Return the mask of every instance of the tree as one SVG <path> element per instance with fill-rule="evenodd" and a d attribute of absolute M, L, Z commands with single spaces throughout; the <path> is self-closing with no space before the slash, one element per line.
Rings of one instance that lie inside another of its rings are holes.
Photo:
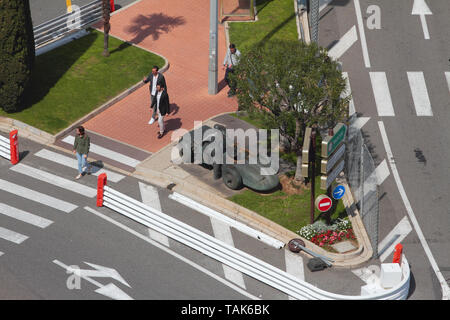
<path fill-rule="evenodd" d="M 109 35 L 110 27 L 111 27 L 109 22 L 110 20 L 110 0 L 102 0 L 102 12 L 104 28 L 104 47 L 103 56 L 108 57 L 110 54 L 108 50 L 109 48 Z"/>
<path fill-rule="evenodd" d="M 337 63 L 329 58 L 325 49 L 319 47 L 315 44 L 307 45 L 298 41 L 286 41 L 274 40 L 263 44 L 259 44 L 242 54 L 239 64 L 235 68 L 235 73 L 231 75 L 231 80 L 235 81 L 238 89 L 237 94 L 240 109 L 259 113 L 270 128 L 279 128 L 281 136 L 287 139 L 291 151 L 295 151 L 298 157 L 296 171 L 296 180 L 301 178 L 301 143 L 306 127 L 314 126 L 320 130 L 332 128 L 348 114 L 347 112 L 350 96 L 342 98 L 342 94 L 345 89 L 345 82 Z"/>
<path fill-rule="evenodd" d="M 29 4 L 29 0 L 0 0 L 0 107 L 7 112 L 14 112 L 18 110 L 24 102 L 25 95 L 31 83 L 32 68 L 33 68 L 35 56 L 35 46 L 31 15 Z"/>

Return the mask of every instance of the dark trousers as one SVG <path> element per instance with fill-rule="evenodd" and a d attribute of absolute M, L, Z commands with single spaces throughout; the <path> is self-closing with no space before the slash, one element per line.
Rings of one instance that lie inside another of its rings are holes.
<path fill-rule="evenodd" d="M 234 73 L 234 69 L 230 68 L 226 68 L 225 75 L 225 81 L 229 87 L 231 91 L 233 91 L 234 92 L 236 88 L 236 84 L 229 78 L 229 73 Z"/>

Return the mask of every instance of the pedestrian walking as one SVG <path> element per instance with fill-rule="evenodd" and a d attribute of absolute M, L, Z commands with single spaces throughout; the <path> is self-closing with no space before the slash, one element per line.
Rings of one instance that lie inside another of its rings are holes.
<path fill-rule="evenodd" d="M 84 126 L 78 126 L 76 130 L 76 135 L 73 148 L 73 152 L 76 156 L 78 161 L 78 169 L 79 173 L 75 179 L 80 179 L 84 174 L 84 170 L 87 170 L 87 173 L 90 174 L 91 168 L 87 161 L 89 151 L 90 147 L 90 140 L 89 136 L 85 132 Z"/>
<path fill-rule="evenodd" d="M 164 116 L 168 113 L 169 107 L 169 97 L 167 93 L 163 84 L 158 84 L 157 87 L 157 91 L 156 96 L 152 103 L 153 113 L 156 113 L 158 116 L 158 122 L 159 128 L 158 139 L 163 138 L 161 137 L 165 134 L 164 121 Z"/>
<path fill-rule="evenodd" d="M 150 105 L 153 106 L 154 100 L 156 96 L 157 92 L 156 88 L 158 84 L 163 85 L 167 92 L 165 77 L 159 72 L 159 70 L 158 66 L 153 66 L 151 73 L 146 77 L 144 77 L 143 82 L 146 83 L 150 82 L 149 86 L 150 96 Z M 155 120 L 156 114 L 156 109 L 154 109 L 150 119 L 149 124 L 153 124 Z"/>
<path fill-rule="evenodd" d="M 230 44 L 225 57 L 223 64 L 223 69 L 225 69 L 225 81 L 229 87 L 230 89 L 228 92 L 228 97 L 235 95 L 236 85 L 229 77 L 229 73 L 234 73 L 234 68 L 239 62 L 240 57 L 241 55 L 240 51 L 236 48 L 235 44 Z"/>

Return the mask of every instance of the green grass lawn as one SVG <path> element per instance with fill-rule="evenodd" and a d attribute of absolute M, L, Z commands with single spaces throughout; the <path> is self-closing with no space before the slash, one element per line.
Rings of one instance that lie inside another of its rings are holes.
<path fill-rule="evenodd" d="M 310 198 L 311 192 L 306 188 L 302 194 L 289 195 L 280 190 L 270 194 L 261 194 L 248 189 L 240 193 L 228 198 L 230 200 L 246 208 L 251 210 L 280 225 L 291 231 L 296 232 L 302 227 L 310 223 Z M 339 217 L 343 218 L 347 216 L 342 200 L 338 200 L 337 208 L 330 218 L 335 219 Z M 315 181 L 315 197 L 321 194 L 326 194 L 325 190 L 320 189 L 320 177 L 316 177 Z M 326 219 L 315 207 L 315 221 L 318 219 Z"/>
<path fill-rule="evenodd" d="M 293 0 L 256 0 L 257 13 L 258 21 L 254 22 L 230 22 L 229 34 L 231 43 L 235 43 L 237 47 L 242 52 L 246 51 L 251 46 L 259 42 L 264 42 L 272 39 L 285 40 L 297 40 L 298 38 L 294 6 Z"/>
<path fill-rule="evenodd" d="M 251 190 L 247 189 L 229 198 L 232 201 L 257 213 L 282 226 L 291 231 L 296 232 L 302 227 L 310 223 L 310 199 L 311 193 L 309 189 L 305 189 L 302 194 L 289 195 L 281 190 L 276 191 L 270 194 L 261 194 Z M 320 150 L 321 142 L 320 136 L 318 134 L 316 154 L 316 159 L 319 159 L 316 163 L 315 198 L 321 194 L 326 194 L 326 190 L 320 189 Z M 263 122 L 258 118 L 258 114 L 242 115 L 237 116 L 235 112 L 230 115 L 247 122 L 252 125 L 258 128 L 264 128 Z M 330 218 L 334 219 L 347 216 L 345 208 L 341 200 L 339 200 L 336 209 Z M 296 153 L 290 153 L 280 152 L 280 157 L 296 165 Z M 318 219 L 326 219 L 315 207 L 315 221 Z M 294 175 L 295 171 L 289 174 Z"/>
<path fill-rule="evenodd" d="M 37 57 L 35 65 L 31 89 L 26 99 L 26 103 L 20 112 L 12 113 L 7 113 L 0 109 L 0 115 L 16 119 L 50 133 L 54 134 L 60 131 L 120 93 L 135 84 L 151 71 L 153 65 L 163 66 L 165 62 L 161 57 L 130 45 L 112 37 L 109 38 L 110 57 L 102 57 L 103 45 L 103 34 L 92 29 L 88 35 Z"/>

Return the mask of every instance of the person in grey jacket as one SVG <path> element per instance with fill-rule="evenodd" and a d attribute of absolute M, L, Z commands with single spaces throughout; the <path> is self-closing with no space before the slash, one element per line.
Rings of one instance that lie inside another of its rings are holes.
<path fill-rule="evenodd" d="M 225 81 L 229 87 L 230 89 L 228 93 L 228 97 L 235 95 L 236 86 L 231 80 L 230 82 L 229 73 L 234 73 L 234 68 L 239 62 L 239 61 L 241 54 L 240 52 L 233 43 L 229 45 L 229 49 L 227 51 L 223 64 L 223 69 L 225 69 Z"/>
<path fill-rule="evenodd" d="M 89 136 L 85 132 L 84 126 L 78 126 L 76 130 L 76 135 L 74 143 L 73 152 L 76 156 L 78 161 L 78 169 L 79 173 L 75 179 L 79 179 L 83 176 L 85 167 L 87 169 L 87 173 L 90 174 L 90 167 L 87 162 L 87 159 L 90 147 L 90 140 Z"/>

